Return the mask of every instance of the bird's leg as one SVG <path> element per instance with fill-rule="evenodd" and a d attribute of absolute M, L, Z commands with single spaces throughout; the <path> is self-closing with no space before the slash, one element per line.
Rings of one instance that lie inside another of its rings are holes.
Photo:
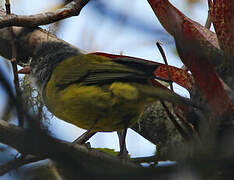
<path fill-rule="evenodd" d="M 95 134 L 97 133 L 91 130 L 88 130 L 80 136 L 74 141 L 72 142 L 74 143 L 83 144 L 88 140 Z"/>
<path fill-rule="evenodd" d="M 73 143 L 84 144 L 85 144 L 85 142 L 89 140 L 92 136 L 96 134 L 96 133 L 97 132 L 93 131 L 92 130 L 96 124 L 99 118 L 97 118 L 92 125 L 89 130 L 88 130 L 79 137 L 74 141 L 73 142 Z"/>
<path fill-rule="evenodd" d="M 127 128 L 123 130 L 118 130 L 117 133 L 119 138 L 120 150 L 119 154 L 118 155 L 119 157 L 124 158 L 128 156 L 128 152 L 126 146 L 125 139 L 126 141 Z"/>

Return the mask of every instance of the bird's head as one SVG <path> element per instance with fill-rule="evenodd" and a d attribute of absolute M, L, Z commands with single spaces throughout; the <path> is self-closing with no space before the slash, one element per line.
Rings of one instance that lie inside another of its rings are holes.
<path fill-rule="evenodd" d="M 30 65 L 25 67 L 19 71 L 17 72 L 20 74 L 29 74 L 31 80 L 33 84 L 35 84 L 39 91 L 42 92 L 56 66 L 62 61 L 70 57 L 75 56 L 76 56 L 82 53 L 79 49 L 73 47 L 66 43 L 62 42 L 47 42 L 39 45 L 38 46 L 35 51 L 33 57 L 32 56 Z"/>

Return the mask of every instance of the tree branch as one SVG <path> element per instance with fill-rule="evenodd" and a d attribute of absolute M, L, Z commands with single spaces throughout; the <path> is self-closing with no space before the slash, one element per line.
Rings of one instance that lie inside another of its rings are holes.
<path fill-rule="evenodd" d="M 19 99 L 19 103 L 21 99 L 21 94 L 19 82 L 19 78 L 17 72 L 18 72 L 17 65 L 17 50 L 15 40 L 15 36 L 12 27 L 8 27 L 9 32 L 10 34 L 12 45 L 12 55 L 11 62 L 14 78 L 13 82 L 14 82 L 15 89 L 17 97 Z M 24 123 L 22 107 L 21 109 L 17 109 L 17 111 L 18 123 L 20 127 L 23 127 Z M 10 1 L 8 0 L 6 0 L 5 4 L 6 10 L 6 12 L 7 16 L 11 15 Z"/>
<path fill-rule="evenodd" d="M 33 162 L 37 162 L 38 161 L 43 160 L 43 158 L 38 158 L 34 156 L 27 156 L 24 158 L 18 158 L 10 161 L 5 164 L 1 165 L 0 166 L 0 176 L 1 176 L 10 171 L 17 168 L 21 167 L 23 165 L 28 164 Z"/>
<path fill-rule="evenodd" d="M 30 154 L 46 158 L 58 158 L 59 150 L 54 146 L 59 146 L 62 148 L 60 149 L 76 152 L 77 156 L 83 157 L 87 155 L 93 156 L 91 162 L 97 160 L 97 158 L 101 158 L 105 159 L 105 158 L 106 153 L 101 152 L 93 150 L 89 150 L 84 146 L 76 144 L 75 145 L 71 143 L 56 139 L 52 138 L 48 135 L 44 134 L 39 134 L 39 131 L 35 130 L 28 129 L 24 129 L 8 123 L 8 122 L 1 120 L 0 121 L 0 136 L 1 142 L 14 148 L 17 149 L 20 153 L 25 154 Z M 106 158 L 107 159 L 114 162 L 122 163 L 120 160 L 111 156 L 107 155 Z M 126 163 L 126 165 L 132 166 L 136 165 Z"/>
<path fill-rule="evenodd" d="M 16 46 L 17 50 L 17 64 L 20 65 L 25 64 L 23 63 L 28 63 L 29 59 L 33 54 L 37 46 L 44 42 L 60 42 L 67 43 L 60 39 L 59 39 L 54 35 L 40 28 L 36 28 L 18 27 L 13 27 L 13 31 L 15 35 Z M 11 59 L 12 55 L 11 48 L 12 46 L 11 41 L 10 34 L 7 28 L 4 28 L 0 29 L 0 55 L 6 58 L 7 59 Z M 72 47 L 78 49 L 78 48 L 74 46 L 69 44 Z M 81 50 L 80 50 L 80 52 L 85 52 Z"/>
<path fill-rule="evenodd" d="M 87 179 L 92 178 L 96 179 L 100 179 L 104 177 L 121 177 L 128 179 L 134 179 L 149 178 L 155 175 L 164 177 L 168 175 L 168 171 L 177 171 L 177 166 L 169 166 L 165 168 L 160 167 L 158 168 L 143 168 L 130 162 L 131 161 L 122 160 L 116 157 L 100 151 L 92 149 L 88 149 L 82 145 L 74 144 L 60 140 L 52 138 L 46 134 L 40 133 L 36 130 L 24 129 L 8 123 L 0 119 L 0 136 L 1 142 L 10 146 L 16 149 L 20 152 L 24 154 L 31 154 L 35 156 L 40 159 L 49 158 L 53 160 L 61 166 L 71 173 L 76 174 L 75 176 L 84 177 Z"/>
<path fill-rule="evenodd" d="M 13 15 L 15 14 L 5 15 L 5 14 L 4 10 L 0 10 L 0 28 L 12 26 L 34 27 L 41 25 L 45 25 L 48 24 L 53 23 L 60 20 L 74 16 L 78 16 L 83 7 L 90 1 L 88 0 L 73 0 L 73 1 L 66 5 L 64 7 L 53 12 L 39 13 L 40 14 L 26 16 L 22 15 Z"/>

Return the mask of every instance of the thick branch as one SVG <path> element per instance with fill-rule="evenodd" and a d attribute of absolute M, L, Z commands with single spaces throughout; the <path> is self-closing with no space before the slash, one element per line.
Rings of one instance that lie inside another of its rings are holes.
<path fill-rule="evenodd" d="M 29 57 L 31 57 L 33 54 L 37 46 L 44 42 L 62 42 L 67 43 L 60 39 L 59 39 L 54 35 L 40 28 L 31 28 L 13 27 L 13 31 L 15 35 L 16 46 L 17 52 L 17 64 L 28 63 Z M 7 59 L 11 59 L 12 56 L 11 47 L 12 46 L 11 41 L 10 34 L 7 28 L 4 28 L 0 29 L 0 55 L 6 58 Z M 71 45 L 69 45 L 75 48 L 77 48 Z"/>
<path fill-rule="evenodd" d="M 48 24 L 53 23 L 60 20 L 74 16 L 78 16 L 81 10 L 89 1 L 90 0 L 75 0 L 66 5 L 64 7 L 53 12 L 40 13 L 40 14 L 26 16 L 22 15 L 15 15 L 13 14 L 9 15 L 5 15 L 5 12 L 2 10 L 0 10 L 0 28 L 12 26 L 34 27 L 41 25 L 45 25 Z"/>
<path fill-rule="evenodd" d="M 50 158 L 55 161 L 61 166 L 72 173 L 78 174 L 81 177 L 98 179 L 102 177 L 115 177 L 118 179 L 120 176 L 127 179 L 138 179 L 150 177 L 157 174 L 158 178 L 159 176 L 166 177 L 168 171 L 173 171 L 177 170 L 177 166 L 170 166 L 165 169 L 160 167 L 161 168 L 141 168 L 128 161 L 123 161 L 117 158 L 102 152 L 96 150 L 88 149 L 83 146 L 76 144 L 77 145 L 60 140 L 54 139 L 45 134 L 40 133 L 36 130 L 24 129 L 10 124 L 0 119 L 0 141 L 18 150 L 22 153 L 35 155 L 36 157 L 43 158 Z"/>
<path fill-rule="evenodd" d="M 24 129 L 10 124 L 6 121 L 0 120 L 0 138 L 1 142 L 10 146 L 16 149 L 20 152 L 24 154 L 30 154 L 46 158 L 58 158 L 59 150 L 60 149 L 67 150 L 74 153 L 82 158 L 88 154 L 90 155 L 88 156 L 93 156 L 90 160 L 94 162 L 95 161 L 100 158 L 107 159 L 109 158 L 109 161 L 113 161 L 115 163 L 122 163 L 116 158 L 112 158 L 112 156 L 109 156 L 104 153 L 97 151 L 93 150 L 89 150 L 83 146 L 79 145 L 75 145 L 71 143 L 60 140 L 54 139 L 43 133 L 39 134 L 37 130 Z M 60 146 L 60 148 L 58 149 L 54 147 L 56 146 Z M 133 164 L 128 164 L 129 166 L 133 166 Z"/>

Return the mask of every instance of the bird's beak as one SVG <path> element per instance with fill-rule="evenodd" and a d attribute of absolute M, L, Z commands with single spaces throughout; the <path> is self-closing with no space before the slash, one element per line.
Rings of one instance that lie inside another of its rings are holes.
<path fill-rule="evenodd" d="M 29 66 L 25 66 L 25 67 L 18 71 L 17 73 L 20 74 L 30 74 L 32 68 Z"/>

